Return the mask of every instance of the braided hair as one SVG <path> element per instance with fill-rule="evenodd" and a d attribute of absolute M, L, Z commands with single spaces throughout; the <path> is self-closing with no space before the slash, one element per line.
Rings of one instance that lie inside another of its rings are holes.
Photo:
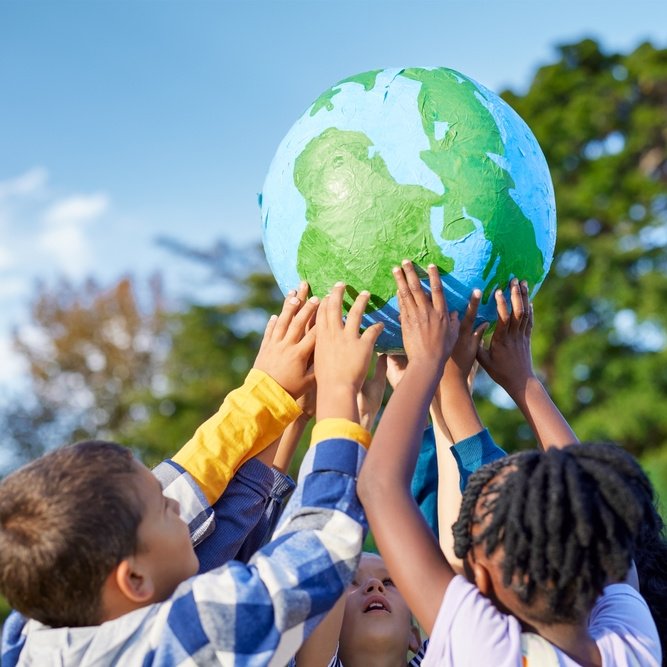
<path fill-rule="evenodd" d="M 526 606 L 525 613 L 533 621 L 547 623 L 583 621 L 606 583 L 625 580 L 633 557 L 635 544 L 645 511 L 640 496 L 650 485 L 640 467 L 616 445 L 597 443 L 544 451 L 526 451 L 503 458 L 481 468 L 471 476 L 464 493 L 458 521 L 454 524 L 455 554 L 462 559 L 478 544 L 489 557 L 499 546 L 503 549 L 502 568 L 503 584 L 514 591 Z"/>

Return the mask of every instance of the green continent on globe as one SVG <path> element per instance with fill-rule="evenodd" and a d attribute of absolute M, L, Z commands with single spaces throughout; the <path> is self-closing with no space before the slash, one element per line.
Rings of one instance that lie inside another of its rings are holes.
<path fill-rule="evenodd" d="M 476 96 L 480 94 L 476 86 L 464 77 L 442 68 L 431 70 L 415 68 L 404 70 L 401 75 L 421 83 L 418 104 L 424 130 L 429 140 L 430 150 L 420 152 L 421 158 L 441 180 L 446 191 L 442 199 L 444 212 L 442 234 L 443 240 L 458 240 L 474 230 L 474 219 L 481 221 L 485 235 L 492 245 L 492 251 L 483 273 L 484 280 L 491 278 L 484 294 L 485 303 L 497 287 L 505 288 L 512 276 L 527 280 L 530 287 L 539 284 L 544 274 L 544 257 L 537 243 L 533 225 L 510 195 L 510 190 L 516 186 L 510 174 L 490 158 L 488 154 L 505 155 L 505 149 L 494 118 Z M 435 127 L 445 127 L 444 132 L 437 132 Z M 507 186 L 499 187 L 504 180 Z"/>
<path fill-rule="evenodd" d="M 364 133 L 329 128 L 310 141 L 294 163 L 294 184 L 305 199 L 307 224 L 300 241 L 297 260 L 298 274 L 310 283 L 313 293 L 324 296 L 338 280 L 372 292 L 371 304 L 378 310 L 395 294 L 395 284 L 391 271 L 404 258 L 410 258 L 423 267 L 433 262 L 443 274 L 453 270 L 453 260 L 443 254 L 431 232 L 430 219 L 431 207 L 442 204 L 442 196 L 422 186 L 399 184 L 391 175 L 383 159 L 378 155 L 368 156 L 373 143 Z"/>
<path fill-rule="evenodd" d="M 322 109 L 325 108 L 329 111 L 333 110 L 332 98 L 340 92 L 340 86 L 346 83 L 358 83 L 362 85 L 367 92 L 375 86 L 377 76 L 383 70 L 375 70 L 351 76 L 339 82 L 331 88 L 323 93 L 318 98 L 313 104 L 310 113 L 311 118 Z"/>

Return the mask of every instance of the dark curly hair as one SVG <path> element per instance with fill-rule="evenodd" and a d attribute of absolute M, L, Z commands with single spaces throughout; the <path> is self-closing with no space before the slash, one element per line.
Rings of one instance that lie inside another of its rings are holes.
<path fill-rule="evenodd" d="M 527 451 L 509 456 L 482 467 L 471 476 L 464 493 L 458 521 L 454 525 L 455 553 L 463 559 L 476 544 L 482 546 L 488 556 L 499 547 L 503 548 L 503 584 L 515 591 L 533 620 L 546 623 L 579 622 L 584 619 L 607 583 L 625 579 L 639 542 L 639 533 L 647 512 L 645 497 L 652 497 L 651 485 L 638 464 L 618 446 L 605 443 L 595 443 L 541 451 Z"/>

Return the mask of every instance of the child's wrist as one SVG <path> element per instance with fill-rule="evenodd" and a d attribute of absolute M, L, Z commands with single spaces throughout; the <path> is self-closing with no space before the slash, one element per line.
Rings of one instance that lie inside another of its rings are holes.
<path fill-rule="evenodd" d="M 501 385 L 514 401 L 517 402 L 522 399 L 530 388 L 536 383 L 541 387 L 543 387 L 535 374 L 531 372 L 524 375 L 519 378 L 512 378 L 512 380 Z"/>
<path fill-rule="evenodd" d="M 357 394 L 357 386 L 353 383 L 346 384 L 336 383 L 327 387 L 326 381 L 324 384 L 318 387 L 318 391 L 316 415 L 318 423 L 321 419 L 338 418 L 346 419 L 359 423 L 359 411 L 356 398 Z"/>

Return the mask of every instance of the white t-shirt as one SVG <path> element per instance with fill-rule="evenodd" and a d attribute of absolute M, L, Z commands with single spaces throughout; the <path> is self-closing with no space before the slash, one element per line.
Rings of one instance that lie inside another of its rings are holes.
<path fill-rule="evenodd" d="M 461 576 L 457 576 L 449 584 L 436 620 L 422 667 L 476 667 L 491 665 L 495 667 L 544 667 L 550 663 L 562 667 L 578 667 L 578 664 L 561 651 L 533 635 L 522 634 L 519 620 L 498 611 L 489 599 L 483 596 L 476 587 Z M 639 593 L 628 584 L 616 584 L 606 587 L 592 610 L 589 621 L 589 631 L 599 647 L 604 667 L 661 667 L 661 649 L 656 627 L 647 605 Z M 551 652 L 551 660 L 543 656 Z"/>

